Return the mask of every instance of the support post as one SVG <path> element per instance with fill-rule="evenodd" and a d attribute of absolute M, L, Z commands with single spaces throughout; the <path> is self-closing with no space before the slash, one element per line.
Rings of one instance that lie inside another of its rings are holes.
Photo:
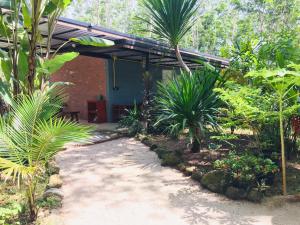
<path fill-rule="evenodd" d="M 146 132 L 148 132 L 149 128 L 149 123 L 151 119 L 150 111 L 151 99 L 152 78 L 152 77 L 149 70 L 150 70 L 150 64 L 149 55 L 147 54 L 144 60 L 143 65 L 143 70 L 144 88 L 143 109 L 142 114 L 144 122 L 144 127 Z"/>

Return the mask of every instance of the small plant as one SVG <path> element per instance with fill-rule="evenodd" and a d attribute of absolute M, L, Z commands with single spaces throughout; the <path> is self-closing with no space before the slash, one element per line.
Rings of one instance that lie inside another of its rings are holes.
<path fill-rule="evenodd" d="M 142 115 L 140 110 L 138 108 L 136 102 L 133 109 L 127 109 L 127 115 L 123 116 L 123 117 L 119 122 L 119 127 L 128 128 L 129 132 L 129 134 L 134 136 L 139 133 L 143 130 L 143 126 L 141 122 Z"/>
<path fill-rule="evenodd" d="M 251 153 L 244 153 L 240 155 L 233 151 L 229 153 L 228 157 L 222 160 L 216 160 L 213 166 L 217 169 L 224 170 L 231 176 L 231 181 L 235 186 L 239 187 L 250 188 L 248 187 L 258 186 L 263 183 L 267 181 L 267 182 L 271 182 L 274 174 L 278 172 L 278 167 L 272 160 L 263 158 L 255 155 Z"/>
<path fill-rule="evenodd" d="M 237 135 L 231 134 L 220 134 L 222 135 L 213 136 L 209 137 L 213 140 L 214 140 L 218 141 L 223 142 L 231 146 L 231 147 L 235 147 L 235 145 L 230 142 L 230 141 L 238 139 Z"/>
<path fill-rule="evenodd" d="M 20 223 L 15 221 L 18 221 L 19 214 L 20 214 L 22 210 L 22 206 L 20 204 L 16 203 L 14 203 L 1 207 L 0 208 L 0 225 L 19 225 Z"/>
<path fill-rule="evenodd" d="M 62 206 L 62 202 L 60 198 L 59 197 L 51 196 L 53 197 L 49 197 L 45 199 L 41 199 L 37 201 L 37 205 L 41 208 L 46 209 L 56 209 L 61 207 Z"/>

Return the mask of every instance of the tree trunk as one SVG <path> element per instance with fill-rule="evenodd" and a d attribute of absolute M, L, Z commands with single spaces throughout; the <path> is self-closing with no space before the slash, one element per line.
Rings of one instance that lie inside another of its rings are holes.
<path fill-rule="evenodd" d="M 38 27 L 39 23 L 38 19 L 39 15 L 38 8 L 38 3 L 36 0 L 34 1 L 33 2 L 32 22 L 31 27 L 31 36 L 29 40 L 30 47 L 29 52 L 28 65 L 29 69 L 28 78 L 28 92 L 29 94 L 33 94 L 34 90 L 34 83 L 36 72 L 36 51 L 37 47 Z"/>
<path fill-rule="evenodd" d="M 180 52 L 179 46 L 177 46 L 179 45 L 175 46 L 176 57 L 177 57 L 179 63 L 183 69 L 191 75 L 191 71 L 188 66 L 187 66 L 183 60 L 183 59 Z"/>
<path fill-rule="evenodd" d="M 12 59 L 12 63 L 13 81 L 13 94 L 15 98 L 18 94 L 20 94 L 19 78 L 18 73 L 18 33 L 19 14 L 20 8 L 20 4 L 19 6 L 15 0 L 14 5 L 15 3 L 15 9 L 16 11 L 14 17 L 15 15 L 14 21 L 15 25 L 13 35 L 13 42 Z"/>
<path fill-rule="evenodd" d="M 150 111 L 151 107 L 151 82 L 152 84 L 151 73 L 150 75 L 149 71 L 145 71 L 143 76 L 144 80 L 144 92 L 143 103 L 143 107 L 142 116 L 145 123 L 145 126 L 144 128 L 148 133 L 149 129 L 149 124 L 151 120 L 151 115 Z"/>
<path fill-rule="evenodd" d="M 287 195 L 286 178 L 286 168 L 285 151 L 284 135 L 283 118 L 283 102 L 281 97 L 280 96 L 279 109 L 279 113 L 280 131 L 281 149 L 281 155 L 282 173 L 282 191 L 283 195 Z"/>
<path fill-rule="evenodd" d="M 33 182 L 34 181 L 29 181 L 28 185 L 27 186 L 27 195 L 28 205 L 30 216 L 30 222 L 34 222 L 37 218 L 37 210 L 35 196 L 35 186 Z"/>
<path fill-rule="evenodd" d="M 195 128 L 195 137 L 193 138 L 191 150 L 193 153 L 197 153 L 200 152 L 201 146 L 201 139 L 200 130 L 199 128 Z"/>
<path fill-rule="evenodd" d="M 191 151 L 194 153 L 196 153 L 200 152 L 200 145 L 201 147 L 199 140 L 195 138 L 194 139 L 192 143 Z"/>

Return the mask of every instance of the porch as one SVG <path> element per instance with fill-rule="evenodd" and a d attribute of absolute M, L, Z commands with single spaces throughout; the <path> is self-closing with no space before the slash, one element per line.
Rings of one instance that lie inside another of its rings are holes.
<path fill-rule="evenodd" d="M 59 51 L 63 52 L 76 51 L 80 53 L 80 56 L 68 63 L 58 72 L 52 76 L 52 81 L 62 81 L 72 83 L 65 89 L 69 96 L 66 105 L 67 110 L 79 112 L 79 118 L 91 122 L 101 123 L 110 122 L 117 122 L 123 113 L 125 108 L 132 106 L 134 103 L 141 104 L 143 100 L 144 88 L 143 74 L 148 71 L 151 75 L 151 84 L 152 92 L 156 92 L 156 82 L 165 80 L 169 78 L 170 74 L 178 72 L 180 68 L 174 51 L 165 43 L 118 32 L 101 27 L 64 18 L 60 18 L 57 24 L 53 37 L 52 50 L 56 51 L 62 44 L 67 42 Z M 183 59 L 188 66 L 193 69 L 201 68 L 202 64 L 199 62 L 207 62 L 219 68 L 223 68 L 228 66 L 228 60 L 218 57 L 189 50 L 181 49 Z M 77 43 L 68 42 L 71 37 L 89 36 L 98 37 L 114 41 L 114 46 L 102 48 L 90 46 L 83 46 Z M 47 20 L 40 24 L 40 29 L 46 33 L 47 25 Z"/>

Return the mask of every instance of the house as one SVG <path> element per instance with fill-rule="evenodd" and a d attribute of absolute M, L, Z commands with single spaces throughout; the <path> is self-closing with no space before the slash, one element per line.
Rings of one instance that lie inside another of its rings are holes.
<path fill-rule="evenodd" d="M 97 121 L 108 122 L 116 121 L 124 108 L 133 104 L 134 102 L 141 103 L 143 98 L 143 92 L 144 88 L 143 75 L 146 70 L 152 75 L 152 84 L 165 79 L 169 76 L 171 71 L 180 69 L 174 51 L 167 44 L 153 40 L 122 33 L 101 27 L 86 23 L 64 18 L 60 18 L 57 23 L 53 36 L 51 46 L 53 51 L 59 50 L 61 52 L 76 51 L 81 55 L 72 61 L 65 64 L 63 68 L 51 77 L 51 81 L 64 81 L 73 83 L 65 89 L 69 96 L 66 104 L 68 111 L 79 112 L 79 119 L 89 120 L 88 100 L 91 102 L 90 109 L 90 113 L 96 113 L 94 103 L 98 100 L 105 100 L 105 104 L 101 101 L 102 119 Z M 202 60 L 220 68 L 227 67 L 229 63 L 228 60 L 218 57 L 189 50 L 182 50 L 183 59 L 190 68 L 196 68 L 201 66 L 197 61 Z M 110 47 L 101 47 L 85 46 L 75 43 L 70 42 L 68 39 L 82 36 L 90 36 L 107 39 L 115 42 L 115 45 Z M 47 21 L 45 18 L 39 25 L 42 37 L 47 38 Z M 153 88 L 155 92 L 155 84 Z"/>

